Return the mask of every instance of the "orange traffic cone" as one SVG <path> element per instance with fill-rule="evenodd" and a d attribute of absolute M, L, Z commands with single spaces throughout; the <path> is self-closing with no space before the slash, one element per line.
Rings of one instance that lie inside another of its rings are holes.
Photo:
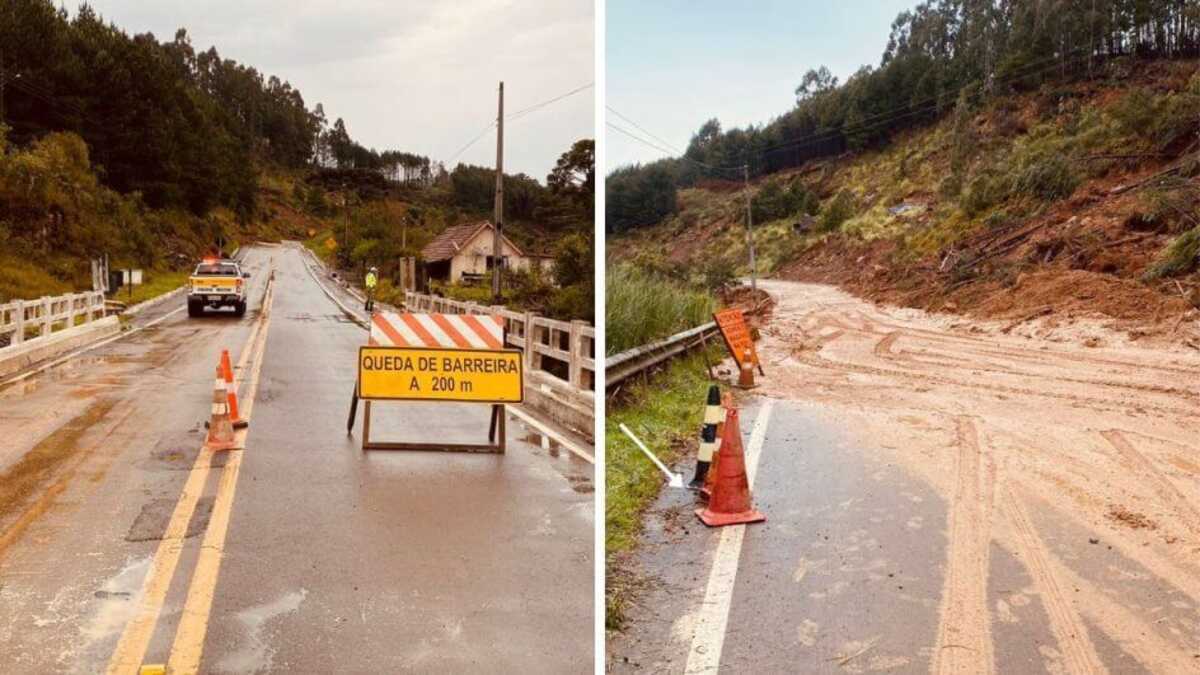
<path fill-rule="evenodd" d="M 236 389 L 233 385 L 233 373 L 228 350 L 222 350 L 221 359 L 221 369 L 226 385 L 228 396 L 230 418 L 234 429 L 239 429 L 248 427 L 248 421 L 241 419 L 239 413 Z"/>
<path fill-rule="evenodd" d="M 754 355 L 751 349 L 747 348 L 743 354 L 743 358 L 740 363 L 740 370 L 739 374 L 738 387 L 749 389 L 755 387 L 754 376 Z"/>
<path fill-rule="evenodd" d="M 226 384 L 220 365 L 216 370 L 216 376 L 213 399 L 212 416 L 205 444 L 210 450 L 229 450 L 237 447 L 232 423 L 229 414 L 229 406 Z"/>
<path fill-rule="evenodd" d="M 721 457 L 717 469 L 718 475 L 707 508 L 695 510 L 699 518 L 710 527 L 765 521 L 765 516 L 753 508 L 745 465 L 745 461 L 738 420 L 738 410 L 728 410 L 720 452 Z"/>

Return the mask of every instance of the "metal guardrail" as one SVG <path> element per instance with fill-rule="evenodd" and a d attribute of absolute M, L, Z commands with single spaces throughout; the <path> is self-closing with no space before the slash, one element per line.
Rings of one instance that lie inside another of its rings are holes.
<path fill-rule="evenodd" d="M 709 338 L 718 335 L 718 328 L 715 322 L 710 322 L 654 342 L 627 350 L 607 358 L 605 362 L 606 387 L 612 387 L 631 376 L 653 367 L 664 361 L 705 343 Z"/>
<path fill-rule="evenodd" d="M 0 306 L 0 347 L 17 345 L 48 337 L 55 331 L 73 327 L 81 317 L 84 324 L 105 315 L 105 301 L 103 291 L 89 291 L 31 300 L 16 300 Z M 31 337 L 26 337 L 31 332 L 36 333 Z"/>
<path fill-rule="evenodd" d="M 456 314 L 489 314 L 501 316 L 505 321 L 507 344 L 524 350 L 527 369 L 552 377 L 582 394 L 589 394 L 595 391 L 595 328 L 583 321 L 560 321 L 539 316 L 529 312 L 515 312 L 500 306 L 490 306 L 411 292 L 405 292 L 405 305 L 409 311 L 420 311 Z M 566 379 L 549 369 L 548 358 L 566 365 Z"/>

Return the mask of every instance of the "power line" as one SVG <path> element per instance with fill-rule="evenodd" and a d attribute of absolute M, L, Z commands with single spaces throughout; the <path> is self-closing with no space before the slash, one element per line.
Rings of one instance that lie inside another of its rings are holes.
<path fill-rule="evenodd" d="M 844 126 L 796 138 L 764 149 L 760 152 L 764 155 L 782 148 L 798 145 L 805 147 L 821 142 L 834 139 L 840 135 L 846 135 L 877 127 L 883 124 L 926 112 L 932 111 L 941 106 L 941 95 L 931 97 L 867 116 L 854 127 Z M 1019 70 L 1045 64 L 1045 67 L 1023 73 L 1015 71 L 1004 76 L 994 79 L 993 83 L 1004 84 L 1025 78 L 1041 74 L 1070 63 L 1081 60 L 1084 56 L 1081 49 L 1075 51 L 1075 57 L 1059 62 L 1059 55 L 1026 64 Z M 959 91 L 975 84 L 982 84 L 982 80 L 976 79 L 960 86 Z M 865 123 L 879 119 L 879 123 L 869 125 Z M 902 114 L 892 114 L 907 110 Z"/>
<path fill-rule="evenodd" d="M 678 150 L 674 145 L 649 131 L 641 126 L 631 119 L 617 111 L 610 106 L 606 105 L 606 109 L 655 140 L 671 148 L 681 156 L 686 153 Z"/>
<path fill-rule="evenodd" d="M 511 121 L 536 111 L 558 101 L 588 89 L 594 86 L 594 82 L 592 82 L 574 89 L 558 96 L 517 111 L 506 116 L 506 119 Z"/>
<path fill-rule="evenodd" d="M 627 136 L 652 148 L 670 155 L 673 151 L 646 140 L 619 126 L 611 122 L 606 121 L 607 126 Z M 744 165 L 725 167 L 717 167 L 693 160 L 685 156 L 679 156 L 678 160 L 690 163 L 714 171 L 739 171 L 743 169 Z"/>
<path fill-rule="evenodd" d="M 527 115 L 594 86 L 594 83 L 589 83 L 564 93 L 505 116 L 508 122 Z M 481 131 L 450 157 L 444 164 L 451 163 L 486 135 L 489 131 L 497 126 L 497 121 L 492 121 Z"/>
<path fill-rule="evenodd" d="M 449 158 L 445 163 L 449 164 L 453 161 L 487 134 L 492 129 L 498 124 L 494 121 L 493 121 L 471 140 L 462 147 Z"/>

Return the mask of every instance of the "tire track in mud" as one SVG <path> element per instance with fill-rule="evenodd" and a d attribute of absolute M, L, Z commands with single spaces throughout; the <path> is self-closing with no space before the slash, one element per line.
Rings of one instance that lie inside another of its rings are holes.
<path fill-rule="evenodd" d="M 1120 430 L 1112 429 L 1099 432 L 1101 436 L 1114 448 L 1118 451 L 1126 464 L 1148 481 L 1156 494 L 1165 506 L 1175 511 L 1177 521 L 1183 525 L 1193 537 L 1200 537 L 1200 511 L 1188 499 L 1148 457 L 1139 451 Z"/>
<path fill-rule="evenodd" d="M 995 673 L 993 648 L 987 599 L 987 581 L 990 562 L 991 522 L 995 483 L 995 467 L 990 458 L 982 452 L 975 426 L 968 417 L 956 417 L 955 487 L 948 515 L 947 555 L 940 616 L 932 670 L 937 675 L 970 675 Z"/>
<path fill-rule="evenodd" d="M 1100 366 L 1120 368 L 1140 372 L 1150 370 L 1179 375 L 1200 376 L 1200 367 L 1177 366 L 1159 363 L 1143 363 L 1091 356 L 1060 350 L 1035 350 L 1016 346 L 996 345 L 995 336 L 977 337 L 961 335 L 883 321 L 873 323 L 860 321 L 858 325 L 851 323 L 852 319 L 846 315 L 834 316 L 820 315 L 820 310 L 828 308 L 820 308 L 801 316 L 805 318 L 812 317 L 818 325 L 835 325 L 843 329 L 871 336 L 885 337 L 897 331 L 912 337 L 926 338 L 931 341 L 956 345 L 979 355 L 1022 360 L 1035 364 L 1059 365 L 1064 361 L 1089 366 Z"/>
<path fill-rule="evenodd" d="M 1086 599 L 1079 608 L 1095 626 L 1148 671 L 1157 675 L 1195 674 L 1200 668 L 1191 648 L 1180 645 L 1164 637 L 1157 629 L 1157 624 L 1148 623 L 1137 616 L 1115 596 L 1111 595 L 1074 572 L 1054 556 L 1046 558 L 1049 572 L 1067 585 L 1076 589 L 1076 595 Z"/>
<path fill-rule="evenodd" d="M 1014 529 L 1018 556 L 1023 560 L 1048 616 L 1051 630 L 1064 657 L 1067 672 L 1084 674 L 1109 672 L 1101 661 L 1082 620 L 1074 605 L 1062 591 L 1062 587 L 1055 575 L 1049 561 L 1050 554 L 1038 535 L 1022 505 L 1011 486 L 1006 484 L 1000 488 L 1001 511 Z"/>
<path fill-rule="evenodd" d="M 891 368 L 885 368 L 854 363 L 834 361 L 823 356 L 804 353 L 793 353 L 793 357 L 799 362 L 814 368 L 825 370 L 837 370 L 895 378 L 907 378 L 969 389 L 998 392 L 1013 395 L 1036 396 L 1064 400 L 1088 406 L 1099 411 L 1128 408 L 1135 405 L 1141 409 L 1179 416 L 1194 416 L 1197 411 L 1141 402 L 1137 403 L 1073 394 L 1042 391 L 1025 387 L 1019 387 L 1004 385 L 992 385 L 960 381 L 953 378 Z"/>
<path fill-rule="evenodd" d="M 990 373 L 1095 387 L 1099 386 L 1132 391 L 1142 393 L 1149 393 L 1177 397 L 1194 401 L 1200 399 L 1200 392 L 1178 387 L 1149 384 L 1142 384 L 1100 379 L 1091 379 L 1026 371 L 997 364 L 987 365 L 971 361 L 966 354 L 942 351 L 913 353 L 895 350 L 894 346 L 900 337 L 907 336 L 901 331 L 895 331 L 886 335 L 876 343 L 872 352 L 879 358 L 891 361 L 902 361 L 919 367 L 925 365 L 965 369 L 985 373 Z M 1057 364 L 1044 363 L 1035 365 L 1047 365 L 1052 367 Z"/>

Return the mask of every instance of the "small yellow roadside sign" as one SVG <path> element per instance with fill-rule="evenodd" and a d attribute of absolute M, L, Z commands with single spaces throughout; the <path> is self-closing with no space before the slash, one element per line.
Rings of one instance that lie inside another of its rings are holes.
<path fill-rule="evenodd" d="M 455 349 L 403 347 L 364 346 L 359 349 L 359 398 L 371 400 L 416 400 L 506 403 L 518 403 L 523 401 L 522 351 L 515 350 Z"/>

